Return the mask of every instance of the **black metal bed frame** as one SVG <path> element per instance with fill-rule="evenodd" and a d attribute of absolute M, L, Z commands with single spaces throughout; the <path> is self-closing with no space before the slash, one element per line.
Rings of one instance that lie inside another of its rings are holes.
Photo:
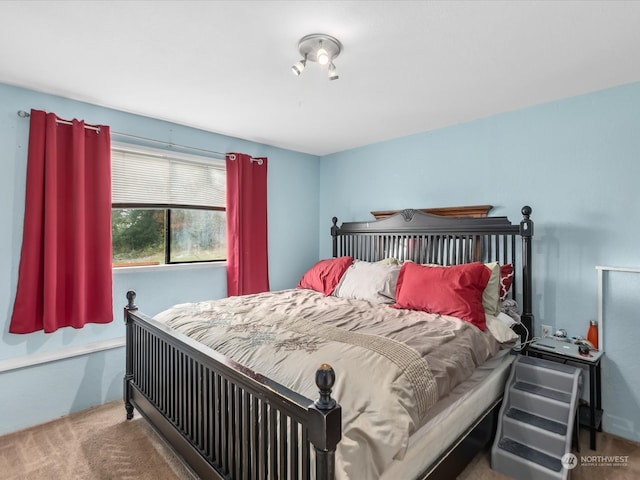
<path fill-rule="evenodd" d="M 251 370 L 141 313 L 135 304 L 135 292 L 130 291 L 125 309 L 126 335 L 126 371 L 124 381 L 124 400 L 128 420 L 133 417 L 135 407 L 199 477 L 209 479 L 310 479 L 314 470 L 316 480 L 332 480 L 335 475 L 335 449 L 341 437 L 341 408 L 330 395 L 336 377 L 330 365 L 322 365 L 315 374 L 320 397 L 313 401 Z M 334 256 L 349 255 L 362 260 L 376 261 L 386 257 L 447 265 L 476 261 L 512 263 L 517 272 L 512 291 L 516 292 L 517 280 L 522 280 L 522 323 L 532 332 L 531 251 L 533 223 L 530 219 L 531 207 L 522 207 L 523 220 L 516 226 L 505 217 L 465 218 L 440 217 L 413 210 L 405 210 L 386 219 L 369 222 L 347 222 L 338 227 L 335 216 L 331 230 Z M 499 400 L 476 419 L 470 419 L 467 431 L 435 462 L 426 469 L 420 478 L 454 478 L 483 446 L 488 444 L 495 429 Z M 521 251 L 517 249 L 517 237 L 521 237 Z"/>

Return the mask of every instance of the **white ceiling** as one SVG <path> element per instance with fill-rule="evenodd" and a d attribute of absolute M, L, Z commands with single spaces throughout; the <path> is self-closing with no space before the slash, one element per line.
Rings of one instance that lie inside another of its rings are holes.
<path fill-rule="evenodd" d="M 0 1 L 0 82 L 10 84 L 310 154 L 321 155 L 452 125 L 496 114 L 640 80 L 640 2 L 632 1 L 83 1 Z M 345 47 L 335 62 L 341 79 L 331 82 L 317 64 L 310 64 L 300 77 L 293 76 L 290 66 L 299 60 L 297 42 L 303 35 L 322 32 L 337 37 Z"/>

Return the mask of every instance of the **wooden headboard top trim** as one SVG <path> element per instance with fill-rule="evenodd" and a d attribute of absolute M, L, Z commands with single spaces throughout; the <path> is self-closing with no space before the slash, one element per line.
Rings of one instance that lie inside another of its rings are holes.
<path fill-rule="evenodd" d="M 448 207 L 428 208 L 418 209 L 419 211 L 434 215 L 448 217 L 486 217 L 493 206 L 491 205 L 475 205 L 473 206 L 464 206 Z M 401 211 L 402 210 L 386 210 L 384 211 L 371 211 L 372 215 L 378 220 L 389 217 Z"/>

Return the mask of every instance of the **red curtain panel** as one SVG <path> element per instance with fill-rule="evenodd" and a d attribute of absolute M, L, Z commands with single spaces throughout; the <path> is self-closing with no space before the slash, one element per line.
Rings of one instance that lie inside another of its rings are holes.
<path fill-rule="evenodd" d="M 89 126 L 79 120 L 67 121 L 59 119 L 55 114 L 31 110 L 24 229 L 17 290 L 10 327 L 10 333 L 23 334 L 41 330 L 48 334 L 64 327 L 82 328 L 86 323 L 107 323 L 113 321 L 111 218 L 111 134 L 108 126 Z"/>
<path fill-rule="evenodd" d="M 227 207 L 226 205 L 228 248 L 227 265 L 228 295 L 232 296 L 263 292 L 269 290 L 267 230 L 267 158 L 254 158 L 245 154 L 231 153 L 226 155 L 227 195 Z"/>

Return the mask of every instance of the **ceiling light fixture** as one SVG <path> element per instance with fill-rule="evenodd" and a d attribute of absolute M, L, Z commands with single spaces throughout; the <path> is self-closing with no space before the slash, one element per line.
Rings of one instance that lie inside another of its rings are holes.
<path fill-rule="evenodd" d="M 331 36 L 323 34 L 312 34 L 304 37 L 298 42 L 299 53 L 304 58 L 292 67 L 293 73 L 299 76 L 305 68 L 307 61 L 316 62 L 321 65 L 329 65 L 328 70 L 328 76 L 329 80 L 335 80 L 339 78 L 333 60 L 341 53 L 342 45 L 337 39 Z"/>

